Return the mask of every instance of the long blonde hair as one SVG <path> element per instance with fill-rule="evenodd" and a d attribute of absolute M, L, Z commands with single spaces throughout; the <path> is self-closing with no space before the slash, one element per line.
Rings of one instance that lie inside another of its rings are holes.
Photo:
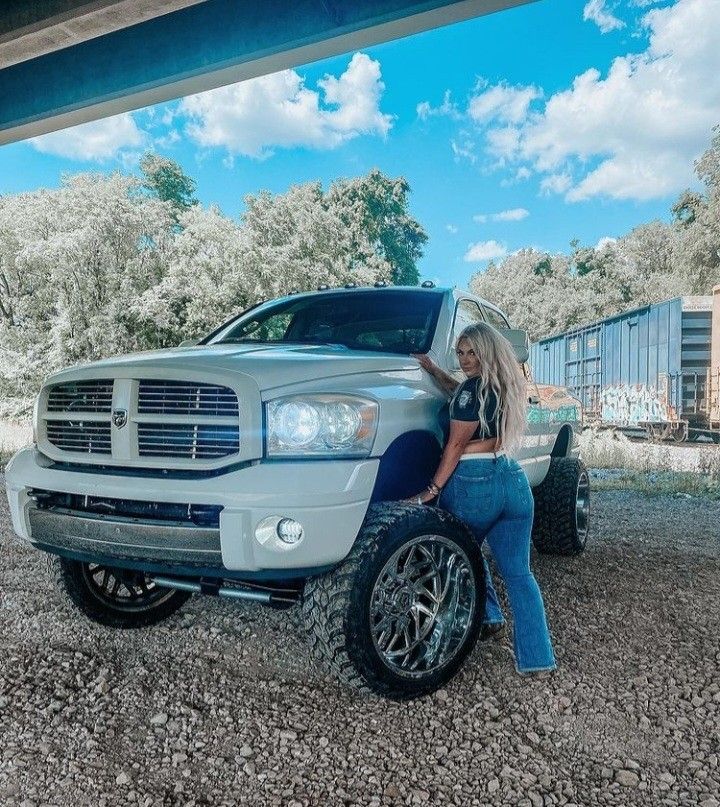
<path fill-rule="evenodd" d="M 457 340 L 458 345 L 463 339 L 470 343 L 480 365 L 478 377 L 477 391 L 481 428 L 486 431 L 488 425 L 485 413 L 485 405 L 490 389 L 494 392 L 497 399 L 496 418 L 498 435 L 503 449 L 509 452 L 519 447 L 527 427 L 527 409 L 528 397 L 526 381 L 517 358 L 510 343 L 497 329 L 486 323 L 478 323 L 466 327 L 460 334 Z"/>

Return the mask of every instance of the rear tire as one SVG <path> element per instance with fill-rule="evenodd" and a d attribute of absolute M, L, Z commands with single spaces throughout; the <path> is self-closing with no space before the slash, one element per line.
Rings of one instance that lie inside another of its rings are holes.
<path fill-rule="evenodd" d="M 52 556 L 49 560 L 50 570 L 55 582 L 68 596 L 73 603 L 90 619 L 105 626 L 117 628 L 137 628 L 153 625 L 165 619 L 178 610 L 190 597 L 192 593 L 159 587 L 142 572 L 136 572 Z"/>
<path fill-rule="evenodd" d="M 566 555 L 577 555 L 585 550 L 588 532 L 590 496 L 589 491 L 589 477 L 587 469 L 581 460 L 573 457 L 553 457 L 544 481 L 533 491 L 535 498 L 535 514 L 532 537 L 534 545 L 538 552 L 545 554 Z"/>
<path fill-rule="evenodd" d="M 452 515 L 436 508 L 395 503 L 371 505 L 352 550 L 340 567 L 321 577 L 310 579 L 305 586 L 302 610 L 314 657 L 342 681 L 357 690 L 374 693 L 400 701 L 429 694 L 449 681 L 475 645 L 484 615 L 485 579 L 480 547 L 466 526 Z"/>

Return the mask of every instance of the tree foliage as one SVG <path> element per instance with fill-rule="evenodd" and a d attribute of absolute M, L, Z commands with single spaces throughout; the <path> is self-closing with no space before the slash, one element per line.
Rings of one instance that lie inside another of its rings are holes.
<path fill-rule="evenodd" d="M 230 316 L 263 299 L 329 284 L 415 281 L 425 233 L 407 211 L 409 188 L 404 179 L 391 179 L 376 171 L 363 178 L 336 181 L 326 193 L 318 182 L 298 185 L 279 195 L 263 192 L 245 198 L 246 210 L 239 223 L 225 216 L 216 208 L 204 208 L 193 199 L 195 184 L 172 160 L 147 154 L 141 164 L 141 176 L 83 174 L 65 177 L 60 189 L 0 197 L 0 414 L 26 413 L 44 377 L 61 367 L 128 351 L 173 346 L 185 338 L 203 335 Z"/>
<path fill-rule="evenodd" d="M 175 216 L 197 204 L 197 200 L 194 196 L 196 185 L 195 181 L 183 172 L 178 163 L 164 156 L 149 152 L 143 156 L 140 162 L 140 168 L 144 179 L 142 185 L 150 194 L 162 201 L 169 203 Z"/>
<path fill-rule="evenodd" d="M 409 183 L 403 178 L 390 179 L 375 168 L 366 176 L 354 180 L 337 182 L 332 186 L 328 195 L 329 204 L 338 208 L 343 222 L 351 231 L 363 233 L 363 240 L 351 245 L 351 259 L 359 266 L 374 258 L 385 260 L 391 269 L 391 281 L 397 285 L 416 285 L 419 279 L 417 262 L 422 255 L 422 249 L 428 238 L 420 224 L 409 215 L 408 208 Z"/>

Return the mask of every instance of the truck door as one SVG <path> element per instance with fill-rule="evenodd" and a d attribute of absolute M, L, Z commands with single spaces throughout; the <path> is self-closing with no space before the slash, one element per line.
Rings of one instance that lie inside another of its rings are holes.
<path fill-rule="evenodd" d="M 457 301 L 453 326 L 451 340 L 448 352 L 448 372 L 460 382 L 464 381 L 465 377 L 460 368 L 454 349 L 456 345 L 458 337 L 465 327 L 485 321 L 479 304 L 475 301 L 470 299 L 461 299 Z"/>

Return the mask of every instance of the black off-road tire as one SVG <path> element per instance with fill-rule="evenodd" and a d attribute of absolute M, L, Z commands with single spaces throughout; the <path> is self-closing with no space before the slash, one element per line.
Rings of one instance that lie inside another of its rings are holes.
<path fill-rule="evenodd" d="M 405 700 L 429 694 L 449 681 L 474 647 L 481 627 L 485 604 L 485 578 L 480 547 L 466 526 L 451 514 L 436 508 L 395 503 L 371 505 L 352 550 L 341 565 L 328 574 L 307 580 L 302 605 L 302 616 L 309 638 L 313 657 L 326 669 L 352 688 L 365 693 L 373 693 L 396 700 Z M 375 584 L 386 563 L 405 545 L 409 545 L 420 536 L 440 536 L 461 549 L 469 562 L 472 578 L 468 577 L 468 586 L 474 586 L 474 606 L 462 639 L 452 657 L 438 669 L 414 676 L 400 674 L 385 663 L 374 643 L 371 631 L 371 599 Z"/>
<path fill-rule="evenodd" d="M 90 573 L 97 565 L 52 556 L 48 558 L 50 574 L 57 586 L 66 593 L 75 606 L 94 622 L 113 628 L 139 628 L 153 625 L 167 618 L 175 612 L 192 596 L 190 592 L 157 587 L 145 580 L 149 595 L 141 595 L 134 601 L 127 597 L 125 603 L 119 596 L 111 597 L 108 592 L 104 594 Z M 121 570 L 108 567 L 111 574 L 122 575 Z M 98 575 L 102 581 L 102 571 Z M 122 583 L 120 590 L 125 587 Z"/>
<path fill-rule="evenodd" d="M 573 457 L 556 457 L 551 459 L 550 467 L 544 481 L 533 490 L 535 501 L 535 513 L 532 536 L 533 543 L 539 553 L 570 556 L 582 553 L 586 546 L 588 530 L 589 500 L 589 477 L 587 469 L 581 460 Z"/>

